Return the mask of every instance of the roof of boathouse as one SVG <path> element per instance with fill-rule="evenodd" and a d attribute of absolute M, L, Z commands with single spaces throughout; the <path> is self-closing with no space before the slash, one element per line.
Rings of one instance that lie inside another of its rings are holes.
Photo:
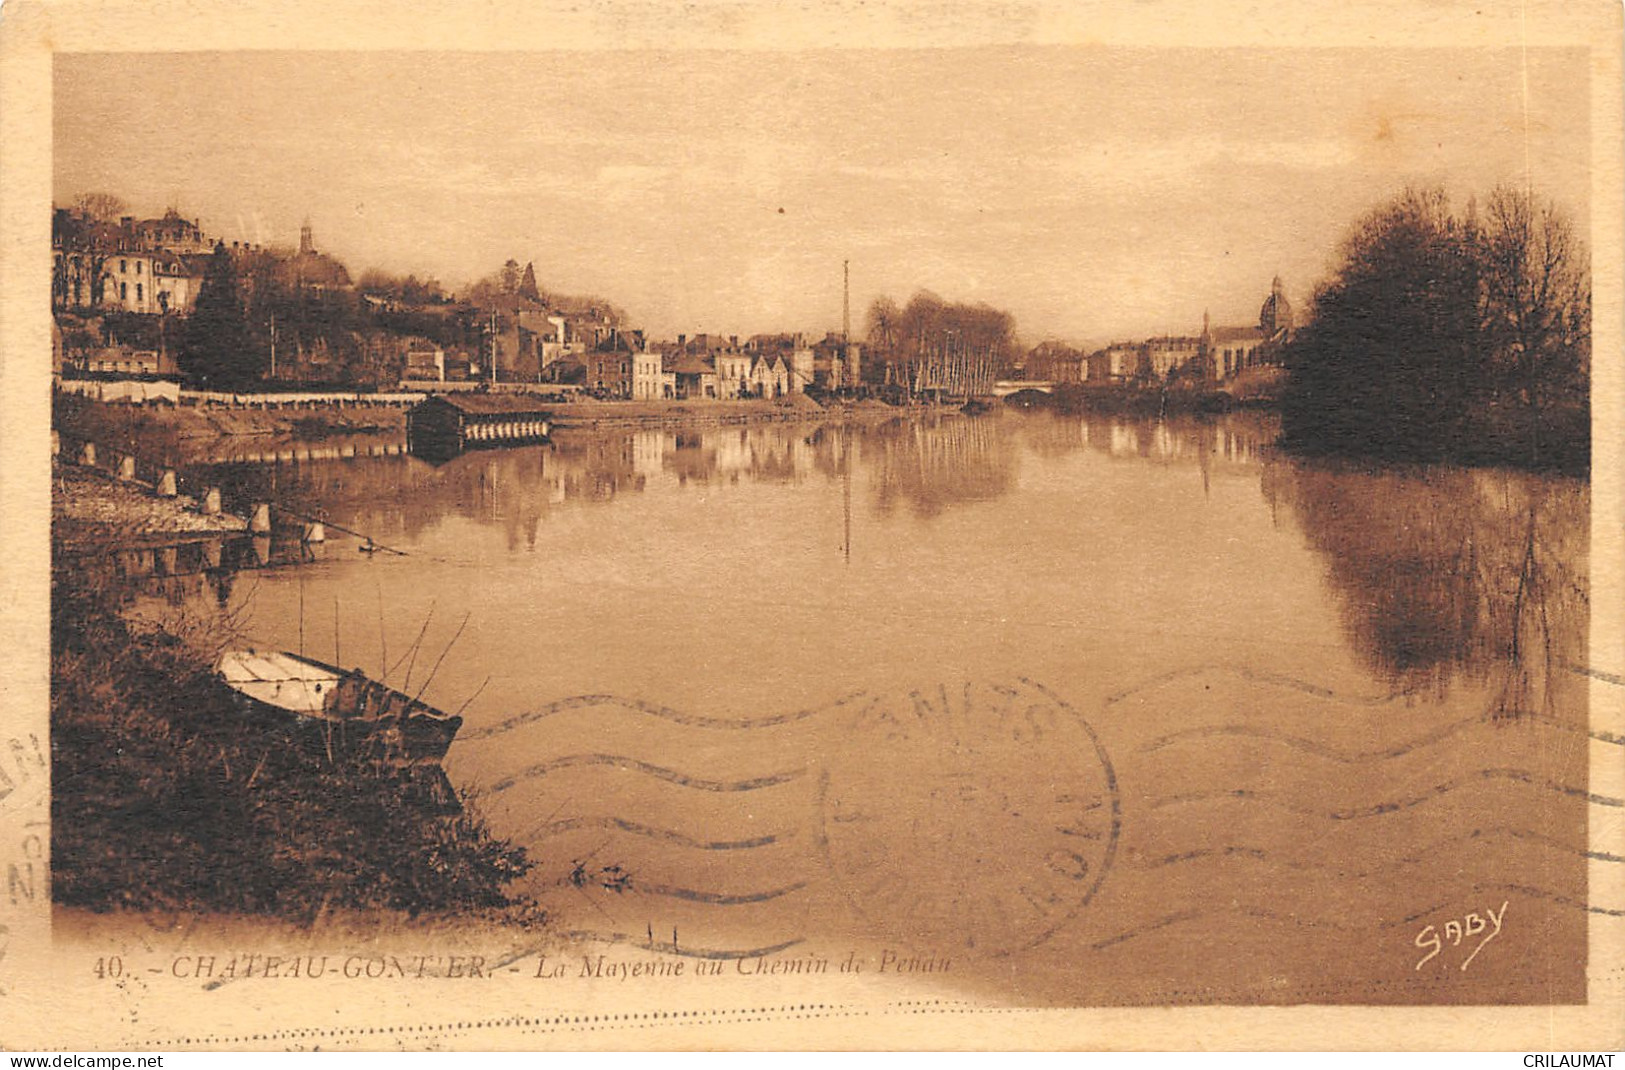
<path fill-rule="evenodd" d="M 552 405 L 535 395 L 476 392 L 451 393 L 436 394 L 419 403 L 418 408 L 436 405 L 448 406 L 466 415 L 523 415 L 550 416 Z"/>

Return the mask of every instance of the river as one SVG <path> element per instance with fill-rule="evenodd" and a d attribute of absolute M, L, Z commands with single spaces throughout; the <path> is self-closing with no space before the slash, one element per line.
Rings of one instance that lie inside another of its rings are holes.
<path fill-rule="evenodd" d="M 552 446 L 466 454 L 438 467 L 409 456 L 226 471 L 236 490 L 299 506 L 405 553 L 364 554 L 335 538 L 304 566 L 213 575 L 178 600 L 239 608 L 253 641 L 361 666 L 466 717 L 446 766 L 500 833 L 525 843 L 540 863 L 530 879 L 563 931 L 700 952 L 781 948 L 778 959 L 837 960 L 851 948 L 939 975 L 953 990 L 1010 1003 L 1561 1002 L 1584 999 L 1587 920 L 1620 924 L 1587 901 L 1587 849 L 1588 821 L 1619 801 L 1587 796 L 1587 755 L 1619 744 L 1587 733 L 1588 484 L 1496 470 L 1387 470 L 1299 462 L 1275 453 L 1272 420 L 1252 415 L 1169 422 L 1014 412 L 860 426 L 778 425 L 674 431 L 564 432 Z"/>

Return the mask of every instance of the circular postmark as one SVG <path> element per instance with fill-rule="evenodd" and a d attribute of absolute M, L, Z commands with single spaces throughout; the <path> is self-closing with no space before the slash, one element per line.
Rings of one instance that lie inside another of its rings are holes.
<path fill-rule="evenodd" d="M 1092 728 L 1071 708 L 1036 682 L 1022 680 L 1011 683 L 977 683 L 884 695 L 864 705 L 848 726 L 846 741 L 820 779 L 820 810 L 825 858 L 852 907 L 871 924 L 921 950 L 961 950 L 996 956 L 1036 946 L 1064 925 L 1092 898 L 1109 869 L 1119 836 L 1120 806 L 1114 771 Z"/>

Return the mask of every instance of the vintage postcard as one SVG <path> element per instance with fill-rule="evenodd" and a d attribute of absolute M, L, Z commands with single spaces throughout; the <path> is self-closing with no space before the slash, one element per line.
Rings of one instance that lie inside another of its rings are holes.
<path fill-rule="evenodd" d="M 240 4 L 12 2 L 0 14 L 0 385 L 4 385 L 0 787 L 0 1043 L 9 1049 L 1138 1048 L 1615 1049 L 1625 1042 L 1625 651 L 1621 607 L 1621 9 L 1617 3 L 924 3 Z"/>

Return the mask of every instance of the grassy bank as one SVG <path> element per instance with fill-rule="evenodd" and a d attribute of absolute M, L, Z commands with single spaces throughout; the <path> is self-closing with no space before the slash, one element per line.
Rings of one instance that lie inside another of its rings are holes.
<path fill-rule="evenodd" d="M 405 434 L 405 412 L 399 408 L 328 404 L 288 410 L 112 404 L 72 395 L 56 395 L 53 404 L 53 427 L 72 439 L 88 439 L 103 447 L 123 450 L 169 464 L 231 451 L 233 444 L 250 443 L 253 450 L 323 444 L 337 438 L 376 436 L 397 440 Z M 629 401 L 608 401 L 580 398 L 547 405 L 556 427 L 627 428 L 782 422 L 812 419 L 869 420 L 890 418 L 908 411 L 873 401 L 820 403 L 802 394 L 777 399 Z"/>
<path fill-rule="evenodd" d="M 147 406 L 103 402 L 75 395 L 53 395 L 52 427 L 73 439 L 88 439 L 102 447 L 128 451 L 153 461 L 174 464 L 209 453 L 224 443 L 250 440 L 280 446 L 302 443 L 319 443 L 343 436 L 381 436 L 397 440 L 405 434 L 405 411 L 388 406 L 326 405 L 300 409 L 240 409 L 206 406 Z"/>
<path fill-rule="evenodd" d="M 313 754 L 272 725 L 247 725 L 226 692 L 213 682 L 208 647 L 227 631 L 221 622 L 151 626 L 120 612 L 125 597 L 65 574 L 53 577 L 51 632 L 51 696 L 53 897 L 58 903 L 100 911 L 115 909 L 217 911 L 309 921 L 329 910 L 349 909 L 447 913 L 494 912 L 516 922 L 540 923 L 540 910 L 507 889 L 532 866 L 523 849 L 493 837 L 468 799 L 460 813 L 446 814 L 425 804 L 421 782 L 365 766 L 360 759 Z"/>

